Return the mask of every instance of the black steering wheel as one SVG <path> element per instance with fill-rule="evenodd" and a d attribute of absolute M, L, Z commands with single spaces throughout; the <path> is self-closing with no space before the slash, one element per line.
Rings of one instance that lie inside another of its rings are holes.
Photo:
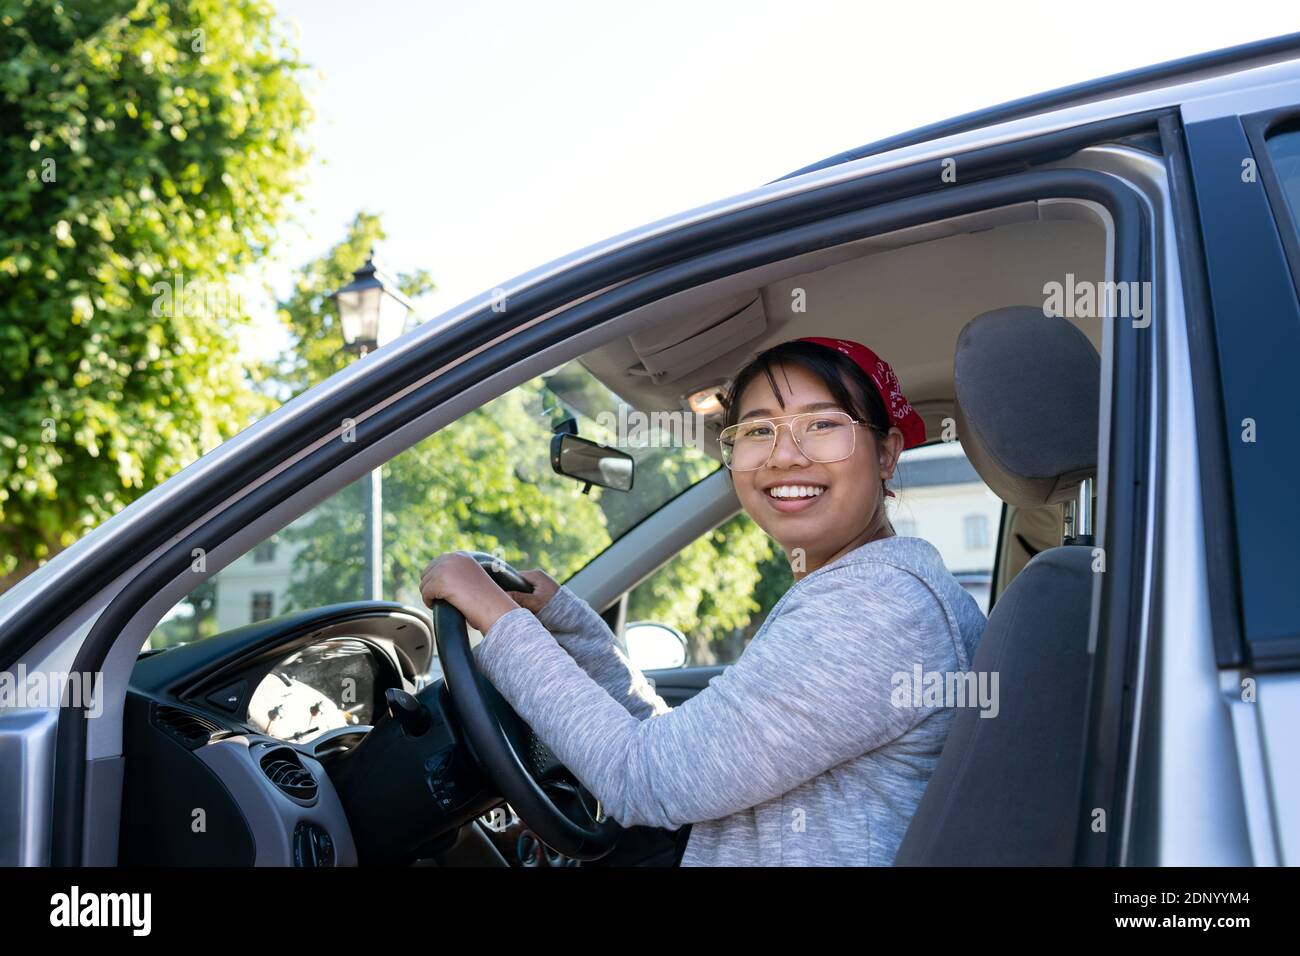
<path fill-rule="evenodd" d="M 596 860 L 610 852 L 622 830 L 616 822 L 602 814 L 597 802 L 549 750 L 477 668 L 469 642 L 465 618 L 451 603 L 436 599 L 432 609 L 436 645 L 448 694 L 474 757 L 491 782 L 542 842 L 558 853 L 582 861 Z M 504 590 L 530 593 L 535 589 L 520 573 L 491 554 L 468 552 Z"/>

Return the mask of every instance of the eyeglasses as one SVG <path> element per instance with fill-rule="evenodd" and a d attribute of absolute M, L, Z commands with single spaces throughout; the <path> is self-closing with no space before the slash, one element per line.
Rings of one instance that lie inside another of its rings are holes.
<path fill-rule="evenodd" d="M 856 420 L 844 411 L 821 411 L 767 419 L 758 419 L 737 423 L 722 430 L 719 439 L 724 464 L 733 471 L 757 470 L 767 465 L 775 448 L 780 427 L 788 426 L 797 448 L 810 461 L 824 463 L 842 460 L 852 455 L 855 449 L 856 435 L 853 425 L 863 425 L 878 433 L 882 430 L 866 422 Z"/>

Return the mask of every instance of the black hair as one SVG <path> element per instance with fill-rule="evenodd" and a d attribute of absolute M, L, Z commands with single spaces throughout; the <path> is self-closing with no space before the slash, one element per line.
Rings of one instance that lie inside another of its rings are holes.
<path fill-rule="evenodd" d="M 817 343 L 792 340 L 771 347 L 758 354 L 736 374 L 726 392 L 720 399 L 724 409 L 723 428 L 736 423 L 740 412 L 739 401 L 746 388 L 760 373 L 764 374 L 782 409 L 786 404 L 773 373 L 774 366 L 785 363 L 800 366 L 822 380 L 836 403 L 856 419 L 867 422 L 876 435 L 887 434 L 892 424 L 883 400 L 872 381 L 864 371 L 845 354 Z M 883 478 L 881 484 L 882 496 L 887 489 Z"/>

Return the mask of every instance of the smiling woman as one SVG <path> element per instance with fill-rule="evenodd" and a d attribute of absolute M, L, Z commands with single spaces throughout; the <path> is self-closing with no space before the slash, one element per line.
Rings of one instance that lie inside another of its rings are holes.
<path fill-rule="evenodd" d="M 805 338 L 770 348 L 738 373 L 724 402 L 727 423 L 719 440 L 737 492 L 746 511 L 785 549 L 796 579 L 867 541 L 893 532 L 883 502 L 891 494 L 884 482 L 893 475 L 901 450 L 923 443 L 926 428 L 903 395 L 896 376 L 887 363 L 861 344 L 842 339 Z M 789 405 L 773 372 L 779 370 L 785 383 Z M 789 441 L 781 442 L 781 427 L 788 427 Z M 855 529 L 851 538 L 841 537 L 845 528 Z M 774 417 L 777 408 L 793 413 Z M 782 516 L 798 515 L 802 520 L 785 520 Z M 859 427 L 869 436 L 859 441 Z"/>
<path fill-rule="evenodd" d="M 473 559 L 447 554 L 432 562 L 421 585 L 426 602 L 448 601 L 485 635 L 477 650 L 477 665 L 534 731 L 621 825 L 674 829 L 693 824 L 681 865 L 889 865 L 939 758 L 955 710 L 952 701 L 897 695 L 898 682 L 917 671 L 955 677 L 969 670 L 986 621 L 975 601 L 946 570 L 937 549 L 920 539 L 895 537 L 885 512 L 886 483 L 904 446 L 924 441 L 924 428 L 887 364 L 859 342 L 786 342 L 762 353 L 736 375 L 725 401 L 728 423 L 719 437 L 742 507 L 786 551 L 796 583 L 776 605 L 740 659 L 688 701 L 673 709 L 631 663 L 601 617 L 569 590 L 532 571 L 533 594 L 510 598 Z M 791 414 L 772 417 L 776 406 Z"/>

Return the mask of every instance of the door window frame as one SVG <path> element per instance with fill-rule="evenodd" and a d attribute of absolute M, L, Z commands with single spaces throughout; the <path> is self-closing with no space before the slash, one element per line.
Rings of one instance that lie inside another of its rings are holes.
<path fill-rule="evenodd" d="M 1184 124 L 1186 159 L 1195 196 L 1195 239 L 1199 248 L 1183 250 L 1203 259 L 1205 327 L 1197 330 L 1214 370 L 1208 387 L 1204 376 L 1197 386 L 1212 388 L 1222 408 L 1218 435 L 1208 436 L 1207 447 L 1220 449 L 1227 466 L 1214 487 L 1218 499 L 1206 495 L 1207 529 L 1224 520 L 1227 525 L 1209 545 L 1227 560 L 1211 570 L 1211 579 L 1231 579 L 1215 588 L 1215 657 L 1220 668 L 1248 665 L 1259 671 L 1300 669 L 1300 596 L 1294 589 L 1295 541 L 1300 539 L 1300 512 L 1290 507 L 1260 507 L 1261 502 L 1290 502 L 1295 449 L 1300 446 L 1300 424 L 1285 413 L 1292 401 L 1290 368 L 1300 356 L 1300 281 L 1296 268 L 1300 255 L 1294 224 L 1264 142 L 1268 131 L 1300 116 L 1300 107 L 1293 105 L 1243 115 L 1231 113 Z M 1242 179 L 1242 162 L 1252 158 L 1260 177 L 1257 185 Z M 1255 442 L 1243 441 L 1248 419 L 1256 424 Z M 1226 511 L 1222 519 L 1209 513 L 1216 506 Z"/>
<path fill-rule="evenodd" d="M 1268 147 L 1269 138 L 1284 127 L 1289 127 L 1300 136 L 1300 104 L 1242 115 L 1240 119 L 1256 163 L 1259 176 L 1269 200 L 1283 247 L 1290 265 L 1294 286 L 1300 295 L 1300 210 L 1294 209 L 1288 199 L 1276 170 L 1272 154 Z"/>

